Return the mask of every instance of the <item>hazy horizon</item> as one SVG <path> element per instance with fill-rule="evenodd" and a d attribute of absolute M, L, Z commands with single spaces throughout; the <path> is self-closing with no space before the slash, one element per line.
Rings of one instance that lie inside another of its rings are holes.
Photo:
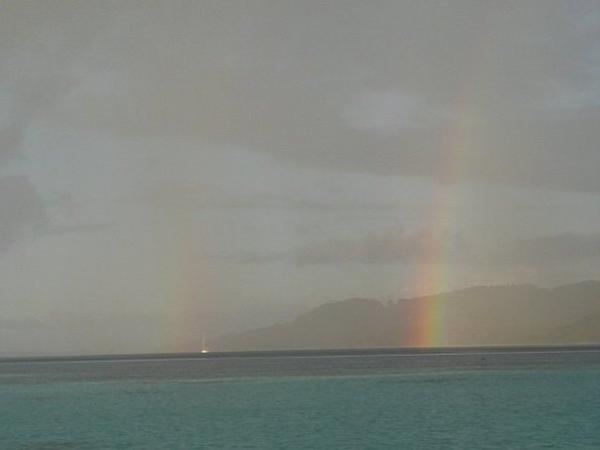
<path fill-rule="evenodd" d="M 92 2 L 57 0 L 43 2 L 10 0 L 0 3 L 0 355 L 166 352 L 198 350 L 203 335 L 218 336 L 287 321 L 318 305 L 354 297 L 391 300 L 479 285 L 533 284 L 544 288 L 600 278 L 600 7 L 597 1 L 372 1 L 291 2 L 249 1 Z"/>

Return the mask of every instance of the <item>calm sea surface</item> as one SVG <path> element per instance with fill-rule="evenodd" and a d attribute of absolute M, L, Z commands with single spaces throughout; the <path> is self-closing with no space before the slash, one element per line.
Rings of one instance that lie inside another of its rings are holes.
<path fill-rule="evenodd" d="M 358 351 L 335 354 L 330 352 L 288 353 L 207 357 L 85 360 L 0 361 L 0 449 L 382 449 L 516 449 L 561 448 L 600 449 L 600 349 L 521 349 L 446 350 L 442 352 L 405 352 Z"/>

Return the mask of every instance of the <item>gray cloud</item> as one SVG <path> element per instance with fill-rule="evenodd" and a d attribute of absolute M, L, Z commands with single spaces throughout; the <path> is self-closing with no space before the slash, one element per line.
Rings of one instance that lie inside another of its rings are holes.
<path fill-rule="evenodd" d="M 244 251 L 225 256 L 221 255 L 216 258 L 226 260 L 248 264 L 264 264 L 277 263 L 289 259 L 287 252 L 262 252 L 262 253 L 250 251 Z"/>
<path fill-rule="evenodd" d="M 0 216 L 0 251 L 5 250 L 11 245 L 18 240 L 30 237 L 40 232 L 48 226 L 49 221 L 41 198 L 27 177 L 23 176 L 6 176 L 0 178 L 0 209 L 2 213 Z"/>
<path fill-rule="evenodd" d="M 53 225 L 46 228 L 45 232 L 48 234 L 78 233 L 97 232 L 107 230 L 111 225 L 110 223 L 100 223 L 96 224 L 84 224 L 62 225 Z"/>
<path fill-rule="evenodd" d="M 379 2 L 377 7 L 359 2 L 324 5 L 253 3 L 177 3 L 169 5 L 168 20 L 164 4 L 135 13 L 128 7 L 114 9 L 91 51 L 77 54 L 78 85 L 56 109 L 53 120 L 66 126 L 106 130 L 122 136 L 191 136 L 207 142 L 241 146 L 266 153 L 283 163 L 340 171 L 417 176 L 446 179 L 449 166 L 456 166 L 454 179 L 586 191 L 600 191 L 598 139 L 600 112 L 591 100 L 600 92 L 597 80 L 600 27 L 588 26 L 598 4 L 582 2 L 575 6 L 546 0 L 496 4 L 469 2 Z M 98 14 L 79 4 L 75 14 L 88 20 Z M 91 36 L 77 28 L 77 35 Z"/>
<path fill-rule="evenodd" d="M 104 27 L 103 6 L 76 4 L 69 2 L 56 2 L 44 4 L 28 1 L 3 3 L 0 18 L 0 93 L 2 100 L 0 107 L 0 118 L 4 112 L 4 119 L 0 123 L 0 162 L 21 153 L 28 132 L 37 120 L 52 112 L 71 92 L 81 81 L 76 67 L 76 63 L 81 54 L 89 50 L 98 32 Z M 82 7 L 90 14 L 77 16 L 71 13 L 78 6 Z"/>
<path fill-rule="evenodd" d="M 249 264 L 259 264 L 286 261 L 293 262 L 300 266 L 326 264 L 360 263 L 369 264 L 393 264 L 414 262 L 419 259 L 427 238 L 423 233 L 410 233 L 397 229 L 392 229 L 382 232 L 369 234 L 361 238 L 355 239 L 330 238 L 300 245 L 288 251 L 274 252 L 260 252 L 250 251 L 240 252 L 226 256 L 220 256 L 214 255 L 213 257 L 231 260 Z"/>
<path fill-rule="evenodd" d="M 483 244 L 460 234 L 446 237 L 444 255 L 447 260 L 440 262 L 473 266 L 481 265 L 502 267 L 519 266 L 523 267 L 528 266 L 539 270 L 561 266 L 570 267 L 577 263 L 600 263 L 600 234 L 587 234 L 563 233 L 549 236 L 517 239 L 508 242 L 497 240 Z M 260 253 L 254 252 L 243 252 L 228 257 L 244 263 L 260 264 L 287 260 L 302 265 L 358 263 L 367 264 L 410 264 L 424 261 L 424 251 L 431 247 L 428 235 L 422 232 L 408 233 L 399 229 L 392 229 L 384 232 L 372 233 L 356 239 L 333 238 L 301 245 L 288 252 Z"/>
<path fill-rule="evenodd" d="M 21 152 L 28 129 L 38 116 L 48 110 L 63 96 L 68 92 L 68 82 L 59 76 L 45 75 L 38 78 L 17 81 L 8 87 L 14 95 L 8 114 L 9 118 L 0 126 L 0 162 L 13 158 Z"/>
<path fill-rule="evenodd" d="M 383 264 L 406 263 L 417 260 L 422 256 L 423 246 L 427 237 L 421 234 L 411 234 L 396 229 L 381 233 L 371 234 L 357 240 L 347 239 L 330 239 L 322 242 L 301 246 L 295 249 L 293 256 L 298 265 L 352 263 Z"/>
<path fill-rule="evenodd" d="M 34 318 L 20 319 L 9 319 L 11 318 L 0 317 L 0 331 L 9 330 L 20 330 L 24 329 L 27 330 L 34 329 L 46 326 L 43 322 L 39 320 Z"/>
<path fill-rule="evenodd" d="M 69 93 L 76 84 L 76 77 L 70 66 L 79 54 L 87 48 L 94 35 L 88 33 L 96 28 L 87 23 L 72 23 L 63 30 L 55 28 L 54 19 L 63 18 L 70 6 L 66 4 L 43 5 L 27 2 L 3 4 L 0 19 L 0 92 L 2 100 L 0 107 L 0 168 L 4 168 L 16 159 L 25 159 L 27 135 L 38 119 L 51 112 Z M 7 175 L 0 178 L 0 251 L 5 250 L 17 241 L 50 233 L 73 231 L 80 226 L 64 226 L 53 224 L 48 211 L 48 204 L 27 175 Z"/>
<path fill-rule="evenodd" d="M 311 199 L 306 197 L 267 193 L 245 194 L 231 194 L 213 186 L 206 186 L 175 184 L 161 184 L 161 185 L 148 190 L 135 199 L 160 207 L 191 209 L 203 209 L 207 208 L 222 209 L 276 209 L 299 211 L 334 213 L 340 211 L 390 211 L 398 206 L 392 203 L 373 203 L 348 200 L 315 198 Z"/>
<path fill-rule="evenodd" d="M 2 213 L 0 217 L 0 254 L 18 241 L 51 234 L 57 234 L 77 232 L 92 232 L 104 230 L 110 225 L 106 224 L 57 224 L 53 222 L 48 214 L 48 210 L 42 198 L 27 176 L 21 175 L 0 177 L 0 209 Z"/>
<path fill-rule="evenodd" d="M 539 267 L 565 265 L 571 265 L 582 262 L 596 263 L 600 262 L 600 234 L 586 234 L 564 233 L 555 235 L 516 240 L 500 247 L 496 251 L 484 258 L 496 263 L 511 264 L 519 263 L 533 265 Z"/>
<path fill-rule="evenodd" d="M 342 111 L 342 115 L 347 121 L 348 126 L 355 129 L 369 131 L 386 134 L 394 134 L 403 129 L 409 129 L 418 125 L 420 104 L 419 106 L 419 99 L 411 96 L 405 95 L 400 92 L 386 91 L 380 92 L 364 93 L 355 97 L 350 103 L 345 111 Z"/>

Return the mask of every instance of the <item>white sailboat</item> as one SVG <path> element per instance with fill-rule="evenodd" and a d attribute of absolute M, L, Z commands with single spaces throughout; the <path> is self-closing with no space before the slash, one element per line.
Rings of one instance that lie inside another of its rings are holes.
<path fill-rule="evenodd" d="M 203 353 L 204 354 L 209 352 L 209 351 L 206 346 L 206 337 L 204 333 L 202 337 L 202 342 L 201 353 Z"/>

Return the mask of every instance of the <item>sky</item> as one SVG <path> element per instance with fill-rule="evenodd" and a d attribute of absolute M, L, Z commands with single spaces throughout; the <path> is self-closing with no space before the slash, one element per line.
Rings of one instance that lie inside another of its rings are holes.
<path fill-rule="evenodd" d="M 596 1 L 311 1 L 49 1 L 7 0 L 0 3 L 0 355 L 65 354 L 196 350 L 204 334 L 210 338 L 284 320 L 326 302 L 355 296 L 389 300 L 481 284 L 531 283 L 546 287 L 600 277 L 600 4 Z"/>

